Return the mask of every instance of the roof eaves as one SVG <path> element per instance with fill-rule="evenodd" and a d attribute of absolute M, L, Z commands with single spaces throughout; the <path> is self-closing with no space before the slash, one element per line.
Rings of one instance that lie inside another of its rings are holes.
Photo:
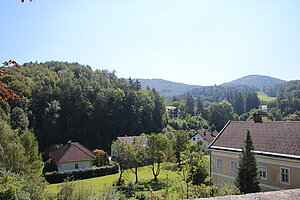
<path fill-rule="evenodd" d="M 208 149 L 212 148 L 210 147 L 213 146 L 214 142 L 220 137 L 223 132 L 231 122 L 231 121 L 230 119 L 220 132 L 214 139 L 207 148 Z"/>
<path fill-rule="evenodd" d="M 273 153 L 271 152 L 257 151 L 254 150 L 254 153 L 266 155 L 277 156 L 291 158 L 300 159 L 300 156 L 296 155 L 287 154 Z"/>
<path fill-rule="evenodd" d="M 300 156 L 296 155 L 286 154 L 275 153 L 271 152 L 259 151 L 254 150 L 253 152 L 257 154 L 267 155 L 272 156 L 285 157 L 289 158 L 300 159 Z M 231 148 L 227 147 L 211 146 L 210 145 L 210 149 L 220 150 L 233 151 L 238 152 L 242 152 L 242 149 Z"/>
<path fill-rule="evenodd" d="M 212 146 L 209 146 L 210 149 L 223 150 L 233 151 L 242 152 L 242 149 L 231 148 L 227 147 Z"/>

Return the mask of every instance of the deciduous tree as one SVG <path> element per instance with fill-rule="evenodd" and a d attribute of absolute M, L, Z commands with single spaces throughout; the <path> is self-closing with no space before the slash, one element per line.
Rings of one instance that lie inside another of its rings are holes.
<path fill-rule="evenodd" d="M 172 149 L 171 144 L 168 138 L 162 134 L 160 133 L 158 134 L 151 134 L 148 139 L 147 143 L 146 154 L 147 158 L 151 164 L 151 167 L 154 178 L 154 180 L 157 180 L 157 178 L 160 173 L 162 166 L 163 163 L 170 160 L 172 156 Z"/>

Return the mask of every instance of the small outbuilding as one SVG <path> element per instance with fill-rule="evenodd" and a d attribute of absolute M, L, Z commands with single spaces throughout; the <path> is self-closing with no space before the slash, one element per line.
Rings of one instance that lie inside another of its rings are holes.
<path fill-rule="evenodd" d="M 58 170 L 62 172 L 72 170 L 86 169 L 91 167 L 92 165 L 92 161 L 94 160 L 95 156 L 91 151 L 79 143 L 70 141 L 67 144 L 53 152 L 50 156 L 55 162 Z"/>

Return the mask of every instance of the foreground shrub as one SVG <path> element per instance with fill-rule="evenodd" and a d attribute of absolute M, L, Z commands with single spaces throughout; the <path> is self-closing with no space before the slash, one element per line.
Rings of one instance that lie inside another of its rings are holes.
<path fill-rule="evenodd" d="M 59 191 L 55 199 L 64 200 L 87 200 L 96 199 L 94 192 L 93 193 L 93 188 L 90 187 L 90 185 L 83 184 L 71 182 L 67 180 L 64 183 L 59 186 Z"/>
<path fill-rule="evenodd" d="M 22 175 L 20 175 L 2 170 L 2 172 L 0 169 L 0 199 L 16 199 L 29 200 L 34 199 L 38 200 L 39 199 L 43 199 L 44 194 L 43 193 L 44 188 L 45 186 L 43 180 L 39 178 L 34 179 L 28 178 Z"/>
<path fill-rule="evenodd" d="M 111 165 L 104 166 L 102 167 L 98 167 L 82 170 L 78 170 L 62 172 L 57 172 L 59 171 L 47 173 L 45 175 L 46 182 L 47 181 L 52 184 L 53 183 L 58 183 L 62 182 L 66 179 L 70 179 L 70 178 L 74 180 L 91 178 L 96 177 L 113 174 L 118 173 L 119 167 L 118 169 L 118 164 L 114 162 L 111 162 Z"/>
<path fill-rule="evenodd" d="M 100 193 L 100 197 L 99 197 L 100 199 L 98 200 L 118 200 L 123 199 L 125 198 L 121 198 L 121 197 L 117 192 L 115 188 L 111 186 L 111 187 L 106 188 L 105 190 Z"/>

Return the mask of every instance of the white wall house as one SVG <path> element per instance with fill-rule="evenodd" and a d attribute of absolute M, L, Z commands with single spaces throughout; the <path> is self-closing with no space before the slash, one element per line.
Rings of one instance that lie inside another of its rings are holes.
<path fill-rule="evenodd" d="M 51 157 L 55 162 L 58 170 L 62 172 L 70 170 L 89 169 L 92 165 L 92 161 L 94 160 L 95 156 L 92 152 L 82 145 L 80 143 L 76 142 L 69 141 L 67 144 L 60 148 L 55 151 L 55 152 L 51 153 Z"/>
<path fill-rule="evenodd" d="M 92 164 L 91 161 L 80 161 L 78 162 L 72 162 L 58 163 L 58 170 L 62 172 L 66 171 L 82 169 L 86 169 L 91 168 Z"/>
<path fill-rule="evenodd" d="M 218 134 L 218 132 L 216 131 L 212 131 L 214 132 L 199 132 L 190 139 L 191 142 L 196 143 L 197 141 L 197 140 L 201 139 L 203 140 L 203 144 L 207 146 L 211 143 Z"/>

